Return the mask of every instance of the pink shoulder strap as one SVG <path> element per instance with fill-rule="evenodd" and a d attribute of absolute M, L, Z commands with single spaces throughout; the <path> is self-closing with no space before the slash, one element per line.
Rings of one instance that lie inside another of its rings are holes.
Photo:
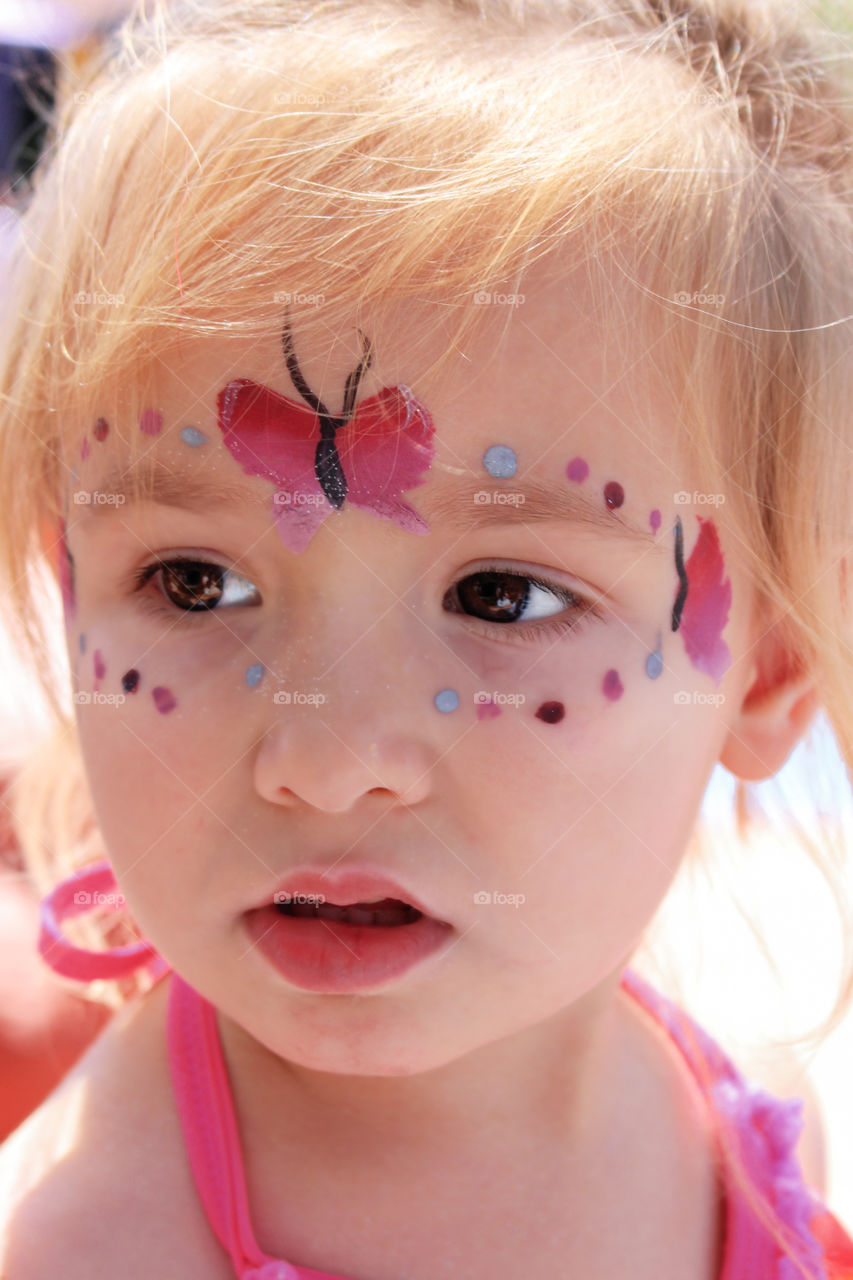
<path fill-rule="evenodd" d="M 175 1096 L 194 1181 L 211 1228 L 230 1257 L 239 1280 L 345 1280 L 349 1278 L 293 1265 L 265 1254 L 256 1242 L 250 1220 L 243 1160 L 233 1102 L 213 1006 L 178 975 L 172 975 L 168 997 L 167 1030 L 168 1053 Z"/>

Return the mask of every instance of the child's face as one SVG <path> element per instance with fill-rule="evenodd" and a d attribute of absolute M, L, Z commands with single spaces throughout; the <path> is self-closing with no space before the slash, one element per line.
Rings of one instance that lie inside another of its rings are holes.
<path fill-rule="evenodd" d="M 274 1052 L 320 1069 L 391 1075 L 423 1070 L 547 1018 L 619 973 L 673 879 L 746 676 L 750 593 L 737 569 L 722 507 L 680 460 L 677 413 L 638 334 L 603 334 L 580 312 L 575 282 L 527 287 L 523 301 L 489 303 L 494 324 L 434 380 L 423 375 L 441 344 L 417 340 L 419 311 L 402 312 L 363 328 L 374 354 L 357 390 L 356 418 L 324 455 L 322 485 L 314 466 L 319 429 L 306 400 L 313 393 L 336 415 L 365 346 L 354 327 L 308 350 L 292 317 L 290 377 L 280 331 L 263 344 L 219 340 L 177 356 L 140 423 L 149 459 L 176 477 L 170 505 L 117 505 L 107 500 L 107 474 L 124 457 L 108 422 L 92 423 L 76 469 L 83 502 L 68 499 L 68 545 L 74 561 L 73 606 L 65 610 L 81 737 L 97 817 L 122 891 L 144 935 L 193 985 Z M 442 951 L 360 1000 L 332 1001 L 286 982 L 246 932 L 246 911 L 267 901 L 295 865 L 339 869 L 364 860 L 390 873 L 452 927 Z M 542 517 L 520 493 L 533 482 L 590 505 L 586 523 Z M 205 494 L 183 509 L 191 481 L 244 489 L 250 499 L 231 505 Z M 198 563 L 152 576 L 159 559 Z M 213 607 L 187 611 L 200 593 Z"/>

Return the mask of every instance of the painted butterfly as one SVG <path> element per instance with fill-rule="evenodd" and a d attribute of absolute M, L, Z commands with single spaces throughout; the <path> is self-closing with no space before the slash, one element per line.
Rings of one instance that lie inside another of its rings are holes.
<path fill-rule="evenodd" d="M 293 552 L 302 552 L 327 516 L 347 503 L 396 522 L 411 533 L 427 534 L 430 526 L 402 496 L 402 492 L 421 484 L 434 456 L 434 427 L 429 413 L 406 386 L 387 387 L 355 406 L 358 387 L 373 358 L 370 341 L 361 333 L 363 353 L 358 366 L 347 376 L 342 412 L 335 416 L 307 385 L 297 361 L 288 317 L 281 336 L 287 369 L 304 405 L 249 379 L 231 380 L 217 395 L 219 423 L 227 449 L 247 474 L 265 477 L 274 482 L 273 516 L 282 541 Z"/>

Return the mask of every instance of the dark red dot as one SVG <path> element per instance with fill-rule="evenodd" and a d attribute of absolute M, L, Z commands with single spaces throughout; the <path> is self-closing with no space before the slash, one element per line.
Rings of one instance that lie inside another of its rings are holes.
<path fill-rule="evenodd" d="M 606 484 L 603 491 L 606 504 L 609 508 L 614 509 L 620 507 L 624 501 L 624 490 L 618 482 L 612 481 Z"/>
<path fill-rule="evenodd" d="M 107 436 L 109 429 L 108 423 L 103 417 L 99 417 L 95 425 L 93 432 L 95 439 L 102 442 Z"/>
<path fill-rule="evenodd" d="M 558 701 L 550 701 L 542 704 L 535 713 L 537 717 L 547 723 L 552 724 L 558 723 L 563 719 L 565 712 L 564 705 Z"/>
<path fill-rule="evenodd" d="M 139 672 L 135 669 L 131 669 L 122 676 L 122 687 L 125 693 L 133 693 L 137 690 L 139 679 Z"/>

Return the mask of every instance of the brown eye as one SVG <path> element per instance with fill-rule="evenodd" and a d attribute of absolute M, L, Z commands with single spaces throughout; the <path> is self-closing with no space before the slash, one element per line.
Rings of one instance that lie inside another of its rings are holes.
<path fill-rule="evenodd" d="M 161 561 L 145 567 L 138 576 L 138 590 L 150 579 L 159 577 L 160 594 L 178 609 L 187 612 L 213 612 L 222 604 L 255 605 L 260 603 L 259 592 L 248 579 L 217 563 L 186 558 Z"/>
<path fill-rule="evenodd" d="M 445 595 L 445 605 L 453 606 L 457 600 L 462 610 L 485 622 L 504 623 L 525 622 L 552 617 L 566 607 L 577 608 L 582 602 L 576 594 L 557 584 L 548 583 L 531 576 L 508 571 L 490 570 L 471 574 L 457 582 Z"/>
<path fill-rule="evenodd" d="M 528 579 L 505 573 L 478 573 L 463 579 L 456 587 L 457 596 L 463 609 L 473 613 L 484 620 L 502 623 L 518 621 L 530 597 L 530 583 Z"/>

